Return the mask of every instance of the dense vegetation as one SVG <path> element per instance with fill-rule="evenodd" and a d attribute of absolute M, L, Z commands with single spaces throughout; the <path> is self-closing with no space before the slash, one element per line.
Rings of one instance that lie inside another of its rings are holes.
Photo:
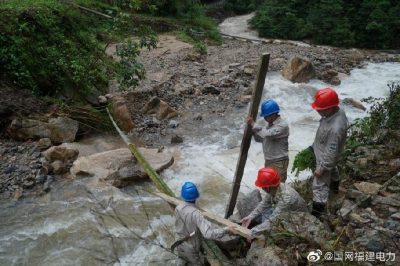
<path fill-rule="evenodd" d="M 145 74 L 143 66 L 135 60 L 142 47 L 153 48 L 156 44 L 156 35 L 151 29 L 142 23 L 138 23 L 134 16 L 153 16 L 168 15 L 171 19 L 186 36 L 194 42 L 199 42 L 196 46 L 203 47 L 203 40 L 208 38 L 218 40 L 219 36 L 215 26 L 210 19 L 205 16 L 201 5 L 195 1 L 184 0 L 166 1 L 99 0 L 79 0 L 73 1 L 40 0 L 9 0 L 0 2 L 0 79 L 13 83 L 16 87 L 28 89 L 39 95 L 63 96 L 69 99 L 79 99 L 95 91 L 104 92 L 110 79 L 117 78 L 123 88 L 136 86 Z M 128 36 L 137 36 L 137 38 L 130 39 L 118 47 L 117 52 L 121 59 L 118 63 L 105 55 L 104 51 L 108 43 L 126 40 Z M 100 16 L 82 9 L 75 4 L 101 12 L 107 16 Z"/>
<path fill-rule="evenodd" d="M 251 12 L 256 10 L 258 6 L 259 6 L 265 1 L 263 0 L 226 0 L 224 6 L 224 7 L 227 11 L 231 11 L 237 14 L 243 14 Z"/>
<path fill-rule="evenodd" d="M 236 0 L 226 0 L 226 7 L 238 13 L 250 12 L 256 10 L 256 15 L 251 21 L 251 25 L 259 32 L 260 36 L 270 38 L 277 38 L 297 40 L 311 40 L 315 43 L 349 47 L 354 46 L 367 48 L 384 49 L 396 49 L 400 48 L 400 2 L 395 0 L 354 0 L 350 1 L 336 0 L 323 0 L 313 1 L 291 0 L 246 0 L 242 1 Z"/>

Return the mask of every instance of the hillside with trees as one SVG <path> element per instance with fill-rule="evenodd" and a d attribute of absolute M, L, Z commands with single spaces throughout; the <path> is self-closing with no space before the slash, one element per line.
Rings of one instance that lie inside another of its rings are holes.
<path fill-rule="evenodd" d="M 238 14 L 252 11 L 256 11 L 256 15 L 250 22 L 253 28 L 256 29 L 261 37 L 286 39 L 295 40 L 309 40 L 315 43 L 346 47 L 355 47 L 377 49 L 400 49 L 400 19 L 398 15 L 400 12 L 400 2 L 392 0 L 380 0 L 376 1 L 368 0 L 357 1 L 327 0 L 312 1 L 286 0 L 243 1 L 227 0 L 225 6 Z"/>

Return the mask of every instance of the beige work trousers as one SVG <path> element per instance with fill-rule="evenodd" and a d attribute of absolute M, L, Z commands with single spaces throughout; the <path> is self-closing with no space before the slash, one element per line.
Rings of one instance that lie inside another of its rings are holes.
<path fill-rule="evenodd" d="M 284 160 L 276 161 L 265 160 L 265 167 L 269 167 L 273 168 L 278 171 L 281 177 L 281 182 L 284 184 L 287 178 L 287 172 L 288 164 L 289 160 L 287 159 L 282 159 Z"/>

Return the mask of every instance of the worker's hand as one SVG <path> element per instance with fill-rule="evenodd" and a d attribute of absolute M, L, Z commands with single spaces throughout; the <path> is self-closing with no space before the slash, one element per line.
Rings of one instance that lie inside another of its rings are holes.
<path fill-rule="evenodd" d="M 234 235 L 235 233 L 235 229 L 234 231 L 235 227 L 235 226 L 232 225 L 227 227 L 228 233 L 230 235 Z"/>
<path fill-rule="evenodd" d="M 247 237 L 246 239 L 248 243 L 251 243 L 254 238 L 253 236 L 249 236 L 251 237 Z"/>
<path fill-rule="evenodd" d="M 314 176 L 319 177 L 317 178 L 321 177 L 322 173 L 321 169 L 317 168 L 314 172 Z"/>
<path fill-rule="evenodd" d="M 254 127 L 254 125 L 255 123 L 253 118 L 251 117 L 247 117 L 245 121 L 246 123 L 252 127 Z"/>
<path fill-rule="evenodd" d="M 248 227 L 250 224 L 252 220 L 248 215 L 247 217 L 244 217 L 243 220 L 242 218 L 240 222 L 242 226 L 248 228 Z"/>

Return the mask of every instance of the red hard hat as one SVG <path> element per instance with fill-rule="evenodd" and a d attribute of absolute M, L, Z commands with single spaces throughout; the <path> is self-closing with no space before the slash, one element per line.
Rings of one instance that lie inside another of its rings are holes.
<path fill-rule="evenodd" d="M 262 188 L 273 187 L 277 187 L 280 183 L 280 176 L 278 172 L 275 169 L 271 168 L 262 168 L 260 169 L 259 169 L 257 177 L 255 184 L 258 187 Z"/>
<path fill-rule="evenodd" d="M 318 110 L 323 110 L 338 106 L 339 104 L 339 99 L 337 93 L 331 88 L 324 88 L 317 91 L 314 97 L 314 101 L 311 105 L 313 109 Z"/>

